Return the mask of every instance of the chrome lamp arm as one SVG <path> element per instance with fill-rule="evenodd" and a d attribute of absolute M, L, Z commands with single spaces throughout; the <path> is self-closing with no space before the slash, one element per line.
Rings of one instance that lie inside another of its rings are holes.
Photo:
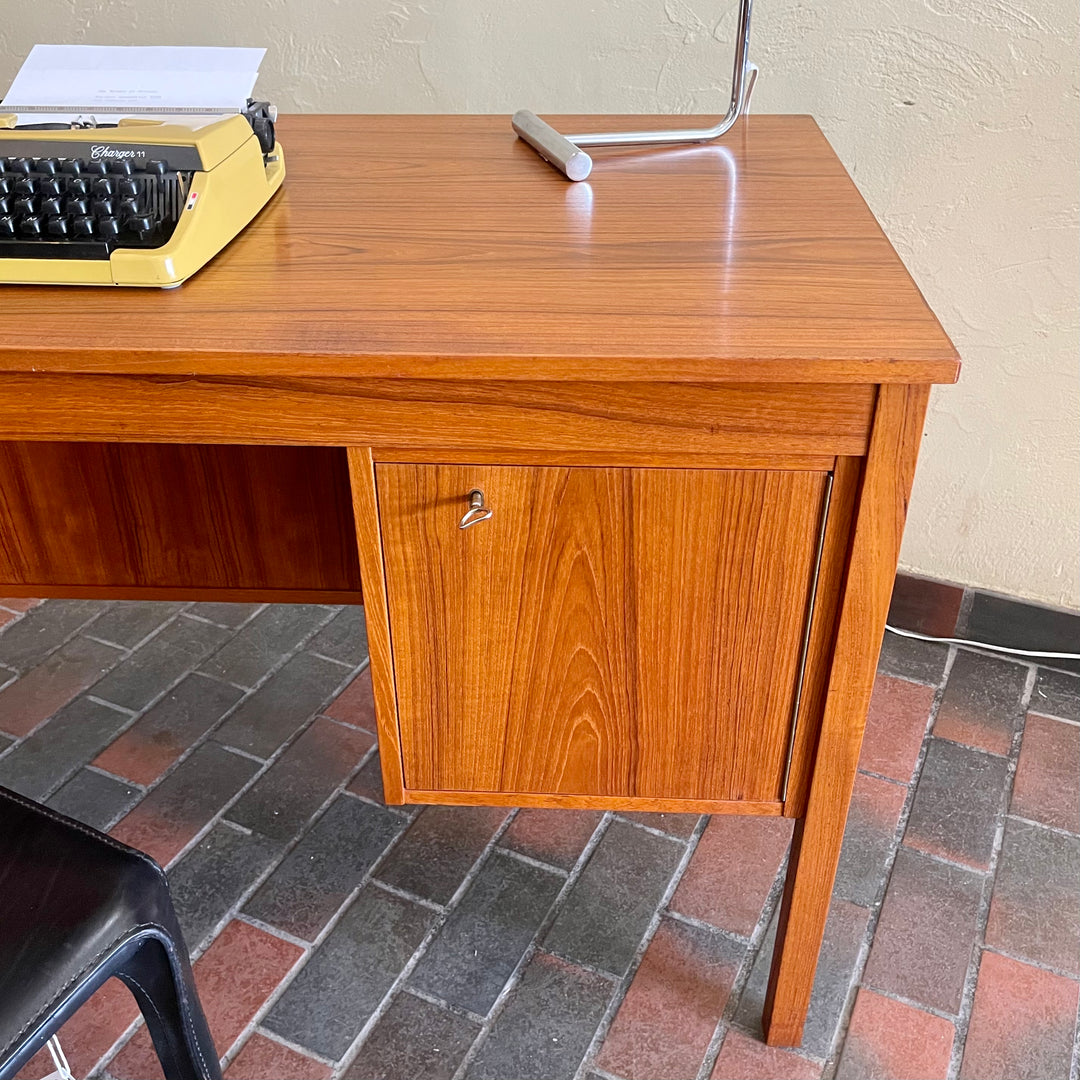
<path fill-rule="evenodd" d="M 749 34 L 752 0 L 740 0 L 739 17 L 734 57 L 730 103 L 726 115 L 712 128 L 575 134 L 564 136 L 529 110 L 520 110 L 512 117 L 512 125 L 517 135 L 535 149 L 539 155 L 573 181 L 585 180 L 592 170 L 592 158 L 580 148 L 587 146 L 604 146 L 673 144 L 711 141 L 725 134 L 748 108 L 759 68 L 749 61 Z"/>

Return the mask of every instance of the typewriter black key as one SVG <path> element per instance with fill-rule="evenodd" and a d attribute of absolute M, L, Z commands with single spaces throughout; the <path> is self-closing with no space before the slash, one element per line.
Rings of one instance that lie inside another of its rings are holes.
<path fill-rule="evenodd" d="M 13 158 L 8 161 L 7 171 L 18 174 L 25 175 L 29 175 L 32 171 L 32 162 L 26 158 Z"/>
<path fill-rule="evenodd" d="M 72 178 L 67 181 L 67 192 L 70 196 L 77 197 L 83 197 L 89 195 L 91 183 L 89 180 L 81 178 Z"/>
<path fill-rule="evenodd" d="M 37 215 L 33 215 L 25 218 L 20 222 L 19 228 L 22 235 L 29 237 L 37 237 L 41 236 L 43 228 L 43 218 Z"/>
<path fill-rule="evenodd" d="M 97 229 L 99 237 L 106 240 L 110 240 L 114 239 L 118 236 L 120 231 L 119 222 L 113 217 L 103 217 L 98 219 L 97 224 Z"/>
<path fill-rule="evenodd" d="M 74 217 L 72 224 L 72 234 L 75 239 L 83 239 L 93 237 L 94 233 L 94 219 L 89 216 L 83 215 Z"/>
<path fill-rule="evenodd" d="M 64 212 L 73 215 L 86 215 L 90 213 L 91 204 L 89 199 L 82 197 L 69 197 L 64 205 Z"/>
<path fill-rule="evenodd" d="M 82 170 L 83 174 L 94 176 L 105 176 L 107 171 L 105 163 L 101 161 L 90 161 L 84 163 Z"/>
<path fill-rule="evenodd" d="M 11 196 L 5 196 L 0 196 L 0 215 L 6 215 L 12 213 L 12 204 L 14 200 Z"/>
<path fill-rule="evenodd" d="M 139 182 L 130 178 L 126 178 L 119 181 L 117 185 L 117 194 L 123 198 L 135 198 L 139 193 Z"/>
<path fill-rule="evenodd" d="M 64 189 L 64 184 L 58 179 L 49 178 L 38 181 L 37 186 L 37 194 L 42 197 L 52 197 L 59 196 Z"/>
<path fill-rule="evenodd" d="M 16 221 L 15 217 L 9 214 L 0 216 L 0 238 L 10 238 L 16 236 Z"/>
<path fill-rule="evenodd" d="M 113 180 L 109 178 L 101 178 L 94 181 L 92 185 L 93 194 L 98 197 L 109 197 L 115 194 L 115 186 Z"/>
<path fill-rule="evenodd" d="M 4 197 L 11 193 L 13 185 L 12 181 L 7 176 L 0 176 L 0 197 Z"/>
<path fill-rule="evenodd" d="M 61 212 L 61 200 L 59 196 L 52 196 L 50 197 L 41 199 L 39 205 L 40 213 L 47 215 L 59 215 Z"/>
<path fill-rule="evenodd" d="M 142 166 L 142 171 L 148 175 L 160 177 L 164 176 L 168 171 L 167 163 L 163 160 L 158 160 L 154 159 L 146 163 Z"/>
<path fill-rule="evenodd" d="M 14 186 L 14 194 L 18 196 L 27 196 L 35 194 L 36 188 L 36 183 L 33 179 L 25 178 L 17 181 Z"/>
<path fill-rule="evenodd" d="M 29 196 L 16 197 L 11 207 L 16 215 L 28 215 L 36 213 L 36 204 L 34 199 Z"/>
<path fill-rule="evenodd" d="M 154 229 L 156 224 L 155 220 L 149 215 L 136 215 L 127 219 L 125 224 L 128 229 L 135 232 L 142 239 L 147 239 Z"/>
<path fill-rule="evenodd" d="M 36 173 L 47 176 L 52 176 L 56 174 L 58 170 L 58 161 L 55 159 L 44 158 L 36 160 L 35 171 Z"/>
<path fill-rule="evenodd" d="M 59 215 L 49 217 L 47 224 L 47 230 L 49 235 L 63 238 L 68 236 L 70 230 L 67 218 Z"/>
<path fill-rule="evenodd" d="M 125 199 L 120 201 L 116 211 L 121 220 L 126 221 L 131 218 L 139 215 L 139 208 L 136 199 Z"/>
<path fill-rule="evenodd" d="M 127 159 L 121 159 L 108 162 L 108 171 L 114 175 L 123 176 L 130 176 L 133 171 L 133 166 L 131 161 Z"/>
<path fill-rule="evenodd" d="M 60 169 L 61 172 L 76 177 L 80 175 L 83 169 L 83 162 L 79 159 L 68 159 L 61 164 Z"/>
<path fill-rule="evenodd" d="M 92 207 L 94 215 L 100 218 L 113 216 L 115 208 L 114 200 L 97 198 L 93 200 Z"/>

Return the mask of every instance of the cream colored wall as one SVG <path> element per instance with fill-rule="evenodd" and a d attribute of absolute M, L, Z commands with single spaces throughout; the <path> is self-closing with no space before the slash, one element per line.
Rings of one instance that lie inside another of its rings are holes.
<path fill-rule="evenodd" d="M 914 572 L 1080 608 L 1080 365 L 1077 132 L 1080 128 L 1075 0 L 758 0 L 751 45 L 762 72 L 754 107 L 762 112 L 809 112 L 817 118 L 959 348 L 965 364 L 960 385 L 935 390 L 901 562 Z M 715 112 L 725 105 L 735 0 L 293 0 L 164 3 L 159 0 L 9 0 L 0 40 L 0 81 L 4 86 L 34 42 L 256 44 L 271 46 L 258 89 L 286 111 L 535 111 Z"/>

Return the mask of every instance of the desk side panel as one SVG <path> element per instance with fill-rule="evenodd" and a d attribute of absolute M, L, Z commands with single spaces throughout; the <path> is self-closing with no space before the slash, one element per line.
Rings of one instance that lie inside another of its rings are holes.
<path fill-rule="evenodd" d="M 834 479 L 825 534 L 807 657 L 805 680 L 793 740 L 791 768 L 784 809 L 785 816 L 798 818 L 804 815 L 821 719 L 824 711 L 844 578 L 850 549 L 855 510 L 863 466 L 862 458 L 842 457 L 835 461 Z"/>
<path fill-rule="evenodd" d="M 47 595 L 135 596 L 176 594 L 210 598 L 313 599 L 323 594 L 342 603 L 360 601 L 360 587 L 345 449 L 332 447 L 202 446 L 98 443 L 0 442 L 0 586 Z"/>

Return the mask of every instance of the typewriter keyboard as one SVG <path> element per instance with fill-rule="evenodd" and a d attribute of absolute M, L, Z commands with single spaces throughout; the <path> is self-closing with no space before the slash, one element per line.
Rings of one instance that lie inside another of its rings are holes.
<path fill-rule="evenodd" d="M 0 258 L 51 258 L 106 259 L 115 248 L 156 248 L 168 241 L 183 209 L 191 174 L 173 171 L 163 159 L 136 164 L 128 160 L 103 162 L 76 158 L 43 158 L 13 157 L 0 159 Z"/>

